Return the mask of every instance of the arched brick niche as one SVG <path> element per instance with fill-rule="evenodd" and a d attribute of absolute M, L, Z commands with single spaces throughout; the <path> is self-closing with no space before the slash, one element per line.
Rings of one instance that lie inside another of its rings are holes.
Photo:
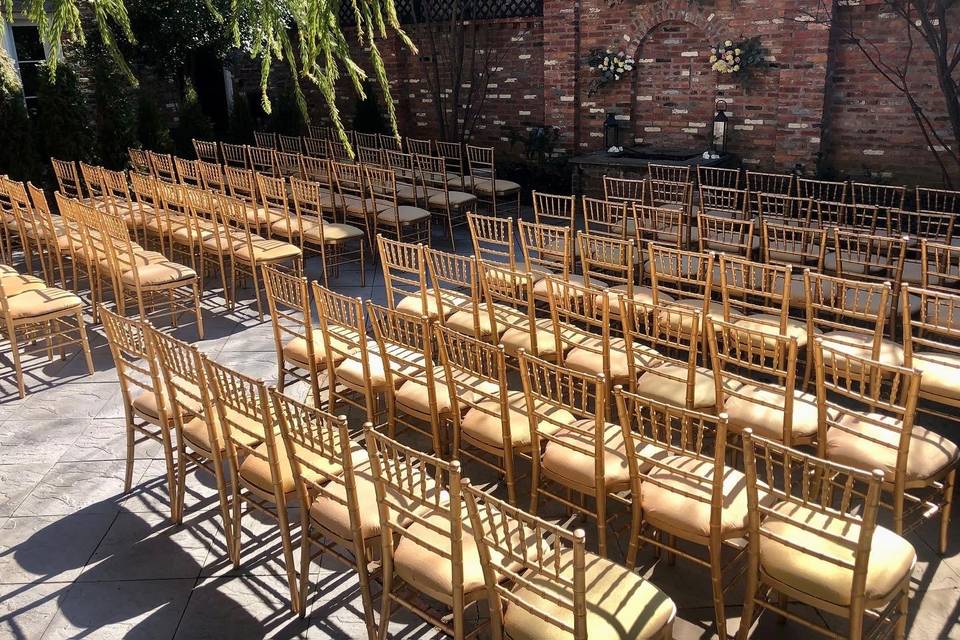
<path fill-rule="evenodd" d="M 656 25 L 638 39 L 634 55 L 637 65 L 632 83 L 630 114 L 634 142 L 649 144 L 658 149 L 695 150 L 708 147 L 709 142 L 709 125 L 712 119 L 717 92 L 716 74 L 706 64 L 710 48 L 714 43 L 701 27 L 696 24 L 680 20 L 667 20 Z"/>

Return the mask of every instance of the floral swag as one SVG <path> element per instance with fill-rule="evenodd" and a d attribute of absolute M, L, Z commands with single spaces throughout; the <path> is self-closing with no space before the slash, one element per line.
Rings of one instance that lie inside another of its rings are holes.
<path fill-rule="evenodd" d="M 589 89 L 589 95 L 594 95 L 601 88 L 622 79 L 628 73 L 634 69 L 635 60 L 622 50 L 616 51 L 609 49 L 591 49 L 588 60 L 591 69 L 598 75 L 591 83 Z"/>
<path fill-rule="evenodd" d="M 763 63 L 763 58 L 759 38 L 757 36 L 737 42 L 726 40 L 710 49 L 709 63 L 711 70 L 723 74 L 736 74 L 751 70 Z"/>

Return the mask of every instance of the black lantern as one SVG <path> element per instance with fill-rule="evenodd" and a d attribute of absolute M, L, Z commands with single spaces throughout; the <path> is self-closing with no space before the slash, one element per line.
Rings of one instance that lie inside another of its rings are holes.
<path fill-rule="evenodd" d="M 712 149 L 715 153 L 720 154 L 726 153 L 728 118 L 725 112 L 727 107 L 727 103 L 721 99 L 716 102 L 716 113 L 713 120 L 712 145 Z"/>
<path fill-rule="evenodd" d="M 614 113 L 611 112 L 607 114 L 606 120 L 604 122 L 604 139 L 605 147 L 608 151 L 612 147 L 620 147 L 620 128 Z"/>

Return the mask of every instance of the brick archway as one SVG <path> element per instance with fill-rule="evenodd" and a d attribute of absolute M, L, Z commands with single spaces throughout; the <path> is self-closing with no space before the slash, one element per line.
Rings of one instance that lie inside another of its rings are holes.
<path fill-rule="evenodd" d="M 628 5 L 634 5 L 632 18 L 627 34 L 631 37 L 631 41 L 638 49 L 663 23 L 674 22 L 685 22 L 697 27 L 712 41 L 717 41 L 724 37 L 728 26 L 723 18 L 711 8 L 685 0 L 657 0 L 659 1 L 643 4 L 625 2 L 619 6 L 625 10 Z"/>

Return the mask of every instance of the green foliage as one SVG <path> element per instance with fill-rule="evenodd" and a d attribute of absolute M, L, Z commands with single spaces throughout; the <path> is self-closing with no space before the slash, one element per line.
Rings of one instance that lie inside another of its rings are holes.
<path fill-rule="evenodd" d="M 0 173 L 6 173 L 15 179 L 32 178 L 39 167 L 31 137 L 31 122 L 24 103 L 22 89 L 12 61 L 3 48 L 0 48 Z"/>
<path fill-rule="evenodd" d="M 213 125 L 210 119 L 204 114 L 196 91 L 192 84 L 187 80 L 183 98 L 179 106 L 178 121 L 174 135 L 175 151 L 180 157 L 191 158 L 195 157 L 192 142 L 193 138 L 208 140 L 213 137 Z"/>
<path fill-rule="evenodd" d="M 159 99 L 156 93 L 142 86 L 138 93 L 138 137 L 141 144 L 144 148 L 160 152 L 171 152 L 173 148 L 173 142 L 168 121 L 164 113 L 159 107 Z"/>
<path fill-rule="evenodd" d="M 228 134 L 230 141 L 236 144 L 250 144 L 254 142 L 253 134 L 255 127 L 249 103 L 245 94 L 241 92 L 234 93 L 234 98 L 229 120 L 229 130 Z"/>
<path fill-rule="evenodd" d="M 279 96 L 276 100 L 276 105 L 269 117 L 269 129 L 280 134 L 294 136 L 304 135 L 307 129 L 307 124 L 299 105 L 296 89 L 290 84 Z"/>
<path fill-rule="evenodd" d="M 220 56 L 225 55 L 232 45 L 232 36 L 222 15 L 229 9 L 229 0 L 127 0 L 132 26 L 138 37 L 137 47 L 131 49 L 131 54 L 140 60 L 157 68 L 176 73 L 183 71 L 193 52 L 203 49 L 212 50 Z"/>
<path fill-rule="evenodd" d="M 61 159 L 90 161 L 93 148 L 94 132 L 90 125 L 90 115 L 80 87 L 77 75 L 73 68 L 68 65 L 61 67 L 55 77 L 45 73 L 41 74 L 38 89 L 38 111 L 34 122 L 38 151 L 42 157 L 55 157 Z"/>
<path fill-rule="evenodd" d="M 93 65 L 94 70 L 95 92 L 94 98 L 97 145 L 97 153 L 100 163 L 109 168 L 117 169 L 126 165 L 128 157 L 127 148 L 137 146 L 137 97 L 133 86 L 113 56 L 99 45 L 91 43 L 88 47 L 88 59 Z"/>

